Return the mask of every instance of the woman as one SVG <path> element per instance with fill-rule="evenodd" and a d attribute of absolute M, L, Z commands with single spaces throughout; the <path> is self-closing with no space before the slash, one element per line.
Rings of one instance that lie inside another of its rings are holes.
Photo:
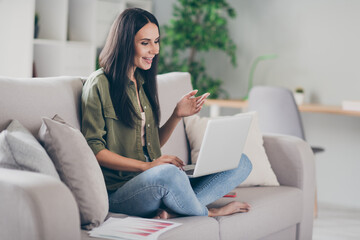
<path fill-rule="evenodd" d="M 102 168 L 109 196 L 109 211 L 144 217 L 170 218 L 172 214 L 216 216 L 248 211 L 250 207 L 248 203 L 233 202 L 219 209 L 207 209 L 206 205 L 218 199 L 246 179 L 251 170 L 251 164 L 247 157 L 243 156 L 237 169 L 190 180 L 182 170 L 183 162 L 175 156 L 161 155 L 160 149 L 166 142 L 182 117 L 193 115 L 200 111 L 206 98 L 195 97 L 196 91 L 192 91 L 183 97 L 178 103 L 171 116 L 163 126 L 159 127 L 160 113 L 156 81 L 156 71 L 159 49 L 159 26 L 155 17 L 150 13 L 141 9 L 136 8 L 126 10 L 116 19 L 112 26 L 105 45 L 99 57 L 101 69 L 91 74 L 83 88 L 82 103 L 82 131 Z"/>

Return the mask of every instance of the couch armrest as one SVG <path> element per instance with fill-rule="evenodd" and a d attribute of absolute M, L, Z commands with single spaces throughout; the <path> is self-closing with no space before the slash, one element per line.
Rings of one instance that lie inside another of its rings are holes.
<path fill-rule="evenodd" d="M 303 215 L 301 223 L 298 226 L 297 239 L 312 239 L 313 214 L 315 195 L 315 187 L 316 183 L 315 178 L 315 158 L 313 153 L 309 144 L 299 138 L 285 135 L 277 135 L 264 135 L 264 147 L 272 167 L 280 184 L 281 185 L 297 187 L 303 191 Z"/>
<path fill-rule="evenodd" d="M 309 144 L 299 138 L 285 135 L 277 135 L 264 135 L 264 148 L 274 171 L 281 186 L 282 185 L 291 186 L 299 188 L 303 190 L 309 184 L 314 185 L 315 176 L 314 167 L 315 169 L 314 160 L 314 155 Z"/>
<path fill-rule="evenodd" d="M 60 181 L 52 177 L 37 173 L 0 168 L 0 239 L 6 240 L 15 239 L 39 240 L 56 239 L 80 239 L 80 219 L 78 207 L 72 194 L 68 188 Z"/>

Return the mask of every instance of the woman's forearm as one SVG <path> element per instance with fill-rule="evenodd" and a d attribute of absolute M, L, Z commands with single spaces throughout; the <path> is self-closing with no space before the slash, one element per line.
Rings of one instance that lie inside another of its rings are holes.
<path fill-rule="evenodd" d="M 184 117 L 190 116 L 199 113 L 205 101 L 205 99 L 211 94 L 207 93 L 202 95 L 203 96 L 195 97 L 195 96 L 198 91 L 197 90 L 193 90 L 187 94 L 182 97 L 182 98 L 177 104 L 173 112 L 173 113 L 168 120 L 159 130 L 160 146 L 163 146 L 167 141 L 170 137 L 175 128 L 183 116 Z"/>
<path fill-rule="evenodd" d="M 161 147 L 167 142 L 175 128 L 181 119 L 181 117 L 179 117 L 175 114 L 175 110 L 173 113 L 164 125 L 159 129 L 159 133 L 160 145 Z"/>
<path fill-rule="evenodd" d="M 138 160 L 133 159 L 124 157 L 108 150 L 109 149 L 104 149 L 102 150 L 96 154 L 96 157 L 100 165 L 101 166 L 112 169 L 121 171 L 138 172 L 142 172 L 148 169 L 149 167 L 149 163 Z"/>

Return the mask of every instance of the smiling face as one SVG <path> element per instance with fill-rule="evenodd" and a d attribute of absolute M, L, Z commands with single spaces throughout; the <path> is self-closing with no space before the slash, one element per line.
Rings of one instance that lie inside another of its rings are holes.
<path fill-rule="evenodd" d="M 146 70 L 151 68 L 152 63 L 153 59 L 159 52 L 159 31 L 158 26 L 150 22 L 145 25 L 136 33 L 134 47 L 135 45 L 134 67 L 134 71 L 137 67 L 141 69 Z"/>

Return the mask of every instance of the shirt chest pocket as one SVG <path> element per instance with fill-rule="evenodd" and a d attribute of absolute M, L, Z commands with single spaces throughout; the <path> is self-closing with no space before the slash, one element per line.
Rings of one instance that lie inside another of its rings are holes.
<path fill-rule="evenodd" d="M 105 107 L 104 110 L 104 117 L 108 119 L 118 120 L 118 116 L 117 118 L 114 108 L 111 106 L 107 107 Z"/>

